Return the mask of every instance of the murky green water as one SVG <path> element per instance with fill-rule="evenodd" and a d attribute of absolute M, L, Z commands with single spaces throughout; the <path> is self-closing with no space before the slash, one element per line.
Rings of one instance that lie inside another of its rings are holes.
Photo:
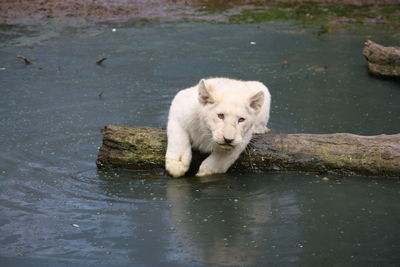
<path fill-rule="evenodd" d="M 186 24 L 134 24 L 127 25 L 102 25 L 81 29 L 47 26 L 20 36 L 21 29 L 5 29 L 1 35 L 0 58 L 0 266 L 108 265 L 159 264 L 183 265 L 302 265 L 306 266 L 393 265 L 400 263 L 400 205 L 400 184 L 398 180 L 384 180 L 361 177 L 344 177 L 297 173 L 227 174 L 201 179 L 193 178 L 173 179 L 163 176 L 152 176 L 148 173 L 98 172 L 95 165 L 97 150 L 101 143 L 100 127 L 109 124 L 165 126 L 169 102 L 178 90 L 195 84 L 201 77 L 222 76 L 263 81 L 270 89 L 273 98 L 270 126 L 276 132 L 303 132 L 316 133 L 349 132 L 365 135 L 400 132 L 400 86 L 397 82 L 381 80 L 368 76 L 361 51 L 365 40 L 372 39 L 385 45 L 400 44 L 400 35 L 397 31 L 372 28 L 339 31 L 320 35 L 317 29 L 303 29 L 291 24 L 234 25 Z M 28 66 L 15 57 L 19 54 L 26 56 L 36 63 Z M 94 62 L 104 55 L 108 59 L 100 66 Z M 290 65 L 281 66 L 286 59 Z"/>

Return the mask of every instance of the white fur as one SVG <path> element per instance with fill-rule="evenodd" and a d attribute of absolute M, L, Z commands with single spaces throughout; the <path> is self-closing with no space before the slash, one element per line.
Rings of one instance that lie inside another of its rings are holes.
<path fill-rule="evenodd" d="M 266 126 L 269 118 L 271 96 L 267 88 L 262 83 L 254 81 L 242 81 L 224 78 L 202 79 L 196 86 L 182 90 L 176 95 L 172 102 L 169 113 L 167 130 L 168 144 L 166 155 L 166 170 L 174 177 L 183 176 L 188 169 L 192 158 L 191 149 L 195 148 L 203 152 L 211 153 L 201 164 L 197 176 L 201 176 L 226 172 L 247 146 L 253 133 L 264 133 L 268 130 Z"/>

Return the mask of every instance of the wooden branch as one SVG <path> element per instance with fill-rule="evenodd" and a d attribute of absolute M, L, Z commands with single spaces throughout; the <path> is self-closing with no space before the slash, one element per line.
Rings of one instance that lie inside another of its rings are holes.
<path fill-rule="evenodd" d="M 387 76 L 400 77 L 400 47 L 385 47 L 376 43 L 372 41 L 368 40 L 365 44 L 365 46 L 363 50 L 363 54 L 366 58 L 368 62 L 368 66 L 370 73 L 381 76 Z"/>
<path fill-rule="evenodd" d="M 28 65 L 33 64 L 33 61 L 29 60 L 28 58 L 22 55 L 17 55 L 16 57 L 23 60 L 27 66 Z"/>
<path fill-rule="evenodd" d="M 391 135 L 361 136 L 347 133 L 329 134 L 278 134 L 270 133 L 268 134 L 255 136 L 247 150 L 231 168 L 231 170 L 242 171 L 260 171 L 283 170 L 331 173 L 349 175 L 357 174 L 363 175 L 400 177 L 400 134 Z M 143 127 L 105 126 L 102 131 L 104 135 L 103 144 L 99 151 L 97 163 L 98 168 L 107 170 L 112 169 L 147 170 L 164 169 L 164 157 L 167 143 L 165 130 L 157 128 Z"/>
<path fill-rule="evenodd" d="M 107 60 L 107 57 L 102 57 L 96 61 L 96 63 L 97 65 L 101 65 L 103 61 Z"/>

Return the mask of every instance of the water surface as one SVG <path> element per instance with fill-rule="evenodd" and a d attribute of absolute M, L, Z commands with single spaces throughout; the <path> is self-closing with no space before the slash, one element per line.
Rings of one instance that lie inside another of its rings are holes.
<path fill-rule="evenodd" d="M 398 32 L 376 28 L 364 28 L 341 30 L 321 35 L 318 29 L 304 29 L 294 24 L 219 25 L 188 23 L 175 24 L 129 23 L 125 24 L 104 24 L 83 28 L 64 27 L 57 25 L 5 29 L 0 38 L 0 130 L 0 259 L 1 265 L 121 265 L 142 264 L 201 265 L 367 265 L 388 265 L 400 262 L 400 243 L 399 216 L 400 185 L 398 180 L 384 180 L 365 177 L 345 177 L 300 173 L 224 174 L 201 179 L 193 178 L 171 179 L 162 174 L 156 175 L 145 172 L 98 172 L 94 163 L 101 143 L 100 128 L 108 124 L 121 124 L 135 126 L 165 126 L 169 103 L 178 90 L 191 86 L 204 77 L 226 76 L 241 79 L 262 81 L 269 87 L 272 95 L 272 109 L 270 127 L 276 132 L 292 133 L 296 132 L 319 133 L 346 132 L 367 135 L 400 133 L 400 88 L 397 82 L 369 77 L 361 51 L 365 40 L 372 39 L 385 45 L 400 43 Z M 16 57 L 19 53 L 34 61 L 33 65 L 26 65 Z M 95 65 L 96 60 L 104 56 L 108 59 L 101 65 Z"/>

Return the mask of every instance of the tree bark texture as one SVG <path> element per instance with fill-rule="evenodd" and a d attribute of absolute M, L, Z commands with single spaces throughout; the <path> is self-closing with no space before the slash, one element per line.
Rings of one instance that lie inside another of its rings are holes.
<path fill-rule="evenodd" d="M 269 133 L 262 135 L 256 135 L 246 150 L 230 170 L 241 171 L 297 171 L 332 173 L 344 175 L 361 175 L 395 177 L 400 177 L 400 134 L 390 135 L 362 136 L 347 133 L 325 134 L 283 134 Z M 107 126 L 102 129 L 103 135 L 103 143 L 98 153 L 97 165 L 99 169 L 107 170 L 114 169 L 145 170 L 164 169 L 164 159 L 167 143 L 166 133 L 164 129 L 144 127 Z"/>
<path fill-rule="evenodd" d="M 400 47 L 385 47 L 376 43 L 372 41 L 368 40 L 365 44 L 365 46 L 363 50 L 363 54 L 366 58 L 368 62 L 368 66 L 370 73 L 381 76 L 385 76 L 400 77 Z"/>

